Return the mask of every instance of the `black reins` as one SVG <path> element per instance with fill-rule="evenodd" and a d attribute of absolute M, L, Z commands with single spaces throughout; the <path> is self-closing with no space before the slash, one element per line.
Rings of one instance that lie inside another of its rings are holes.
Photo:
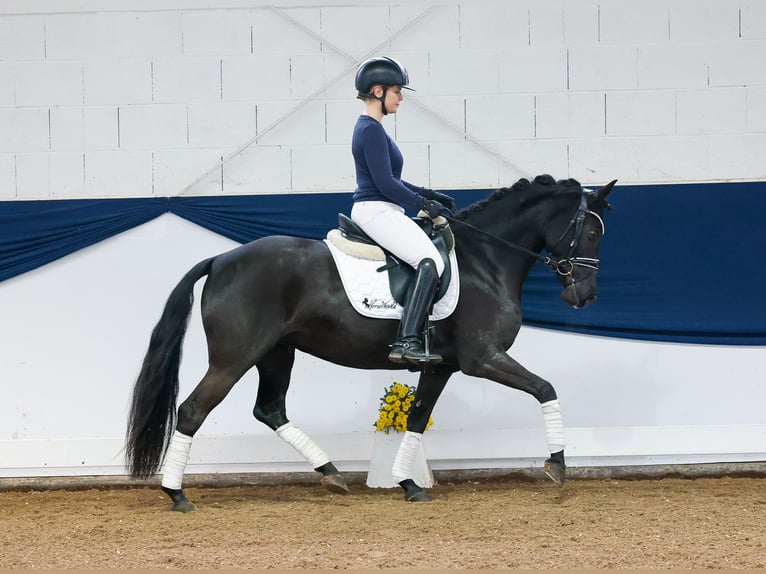
<path fill-rule="evenodd" d="M 564 276 L 572 275 L 575 266 L 585 267 L 598 272 L 600 260 L 599 259 L 574 256 L 581 239 L 582 230 L 586 216 L 590 214 L 596 217 L 601 224 L 603 235 L 604 229 L 603 221 L 599 215 L 587 208 L 588 199 L 592 192 L 582 191 L 580 202 L 577 211 L 561 235 L 554 248 L 559 245 L 570 230 L 574 229 L 567 256 L 563 259 L 555 260 L 550 256 L 545 256 L 519 245 L 487 232 L 473 225 L 449 215 L 441 215 L 451 223 L 457 223 L 476 231 L 502 244 L 532 257 L 546 265 L 553 271 Z"/>

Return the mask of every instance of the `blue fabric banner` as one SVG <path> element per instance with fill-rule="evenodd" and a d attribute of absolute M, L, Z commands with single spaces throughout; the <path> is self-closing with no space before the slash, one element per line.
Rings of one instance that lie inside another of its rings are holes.
<path fill-rule="evenodd" d="M 590 334 L 637 339 L 705 344 L 766 345 L 766 301 L 759 291 L 766 276 L 759 258 L 765 244 L 760 214 L 766 213 L 766 182 L 741 183 L 617 186 L 609 198 L 615 209 L 606 213 L 606 234 L 602 247 L 598 302 L 580 310 L 569 309 L 559 300 L 560 284 L 543 264 L 536 266 L 526 284 L 522 301 L 526 325 Z M 321 239 L 337 222 L 337 212 L 350 213 L 351 194 L 321 194 L 80 200 L 0 201 L 0 281 L 16 276 L 150 220 L 168 211 L 240 243 L 276 233 Z M 450 190 L 461 208 L 486 197 L 492 190 Z"/>

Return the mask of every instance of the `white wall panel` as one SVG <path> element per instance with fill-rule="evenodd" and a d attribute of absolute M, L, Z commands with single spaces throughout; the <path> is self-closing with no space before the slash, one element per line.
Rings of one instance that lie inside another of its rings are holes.
<path fill-rule="evenodd" d="M 319 145 L 317 146 L 297 146 L 292 149 L 291 165 L 292 169 L 292 190 L 298 192 L 331 190 L 336 191 L 352 191 L 355 187 L 355 178 L 353 160 L 346 145 Z"/>
<path fill-rule="evenodd" d="M 241 55 L 250 54 L 252 41 L 251 36 L 250 12 L 241 10 L 207 10 L 203 11 L 186 11 L 182 13 L 183 53 L 190 56 L 208 56 Z"/>
<path fill-rule="evenodd" d="M 14 106 L 15 102 L 15 82 L 16 72 L 18 65 L 14 63 L 0 62 L 0 106 Z"/>
<path fill-rule="evenodd" d="M 354 126 L 359 115 L 363 113 L 364 107 L 362 103 L 358 100 L 348 98 L 343 100 L 328 100 L 325 108 L 326 120 L 326 142 L 329 144 L 341 144 L 346 145 L 349 156 L 351 155 L 351 143 Z M 410 108 L 407 112 L 408 120 L 413 120 L 420 115 Z"/>
<path fill-rule="evenodd" d="M 668 40 L 668 5 L 670 0 L 608 0 L 599 4 L 600 42 L 607 44 L 630 44 L 663 42 Z"/>
<path fill-rule="evenodd" d="M 223 191 L 228 194 L 275 193 L 286 193 L 292 191 L 292 171 L 291 150 L 283 146 L 269 145 L 261 145 L 248 148 L 223 166 Z"/>
<path fill-rule="evenodd" d="M 754 0 L 744 0 L 740 3 L 741 25 L 741 37 L 744 39 L 766 39 L 766 5 L 762 2 Z"/>
<path fill-rule="evenodd" d="M 222 64 L 222 93 L 224 101 L 257 101 L 286 98 L 290 98 L 290 78 L 289 55 L 259 55 L 258 56 L 237 58 L 233 57 L 224 57 Z"/>
<path fill-rule="evenodd" d="M 83 69 L 81 64 L 68 62 L 28 62 L 18 64 L 15 76 L 15 105 L 20 106 L 38 106 L 77 105 L 83 103 Z"/>
<path fill-rule="evenodd" d="M 188 142 L 187 106 L 175 104 L 152 106 L 120 106 L 119 113 L 120 147 L 126 149 L 156 149 L 180 147 L 185 147 Z"/>
<path fill-rule="evenodd" d="M 46 17 L 46 57 L 51 60 L 66 59 L 95 59 L 181 56 L 182 42 L 181 11 L 158 11 L 156 12 L 137 12 L 78 14 L 53 14 Z"/>
<path fill-rule="evenodd" d="M 69 197 L 82 194 L 84 187 L 84 175 L 83 154 L 78 152 L 62 152 L 55 153 L 17 154 L 16 159 L 16 197 L 20 199 L 36 199 L 39 195 L 39 190 L 45 190 L 47 195 L 52 198 Z"/>
<path fill-rule="evenodd" d="M 710 177 L 714 179 L 724 179 L 726 173 L 736 173 L 739 177 L 758 180 L 766 178 L 766 133 L 758 133 L 756 134 L 740 134 L 709 136 L 709 145 Z"/>
<path fill-rule="evenodd" d="M 638 84 L 641 89 L 666 89 L 705 88 L 708 84 L 708 64 L 711 52 L 710 47 L 702 43 L 686 43 L 684 44 L 661 44 L 640 46 L 638 56 Z"/>
<path fill-rule="evenodd" d="M 402 152 L 405 156 L 402 174 L 404 180 L 419 186 L 429 188 L 431 187 L 430 176 L 431 171 L 430 146 L 422 143 L 410 144 L 404 143 L 401 147 Z M 353 160 L 349 154 L 350 161 L 344 164 L 345 169 L 351 169 L 351 182 L 353 184 L 342 191 L 353 191 L 356 186 Z"/>
<path fill-rule="evenodd" d="M 0 200 L 8 200 L 16 198 L 15 156 L 13 154 L 5 153 L 0 153 Z"/>
<path fill-rule="evenodd" d="M 562 0 L 544 0 L 540 2 L 529 2 L 529 43 L 534 46 L 541 45 L 563 45 L 565 36 L 565 2 Z"/>
<path fill-rule="evenodd" d="M 599 41 L 599 6 L 600 4 L 598 0 L 574 0 L 568 1 L 564 0 L 563 4 L 564 24 L 564 39 L 566 43 L 570 45 L 585 44 L 591 44 Z"/>
<path fill-rule="evenodd" d="M 290 101 L 268 101 L 257 106 L 257 132 L 259 136 L 259 143 L 270 145 L 307 145 L 324 143 L 326 139 L 325 130 L 325 107 L 322 101 L 312 101 L 296 109 L 300 102 Z"/>
<path fill-rule="evenodd" d="M 670 135 L 676 133 L 676 94 L 672 92 L 660 91 L 643 91 L 639 92 L 615 92 L 606 95 L 606 135 L 616 135 L 620 136 L 633 135 Z"/>
<path fill-rule="evenodd" d="M 271 54 L 275 53 L 304 54 L 317 54 L 322 52 L 321 42 L 314 36 L 304 31 L 303 26 L 315 34 L 320 34 L 321 9 L 317 7 L 279 7 L 275 9 L 265 8 L 251 12 L 252 40 L 252 50 L 254 54 Z M 294 21 L 301 25 L 295 25 Z"/>
<path fill-rule="evenodd" d="M 0 152 L 9 152 L 40 151 L 49 149 L 50 144 L 49 137 L 49 110 L 45 108 L 0 108 Z"/>
<path fill-rule="evenodd" d="M 411 72 L 415 69 L 410 69 L 410 57 L 417 57 L 417 52 L 431 52 L 439 50 L 452 50 L 460 47 L 460 8 L 454 4 L 430 5 L 426 3 L 413 3 L 409 5 L 391 6 L 390 17 L 392 34 L 403 29 L 429 9 L 434 8 L 426 17 L 421 19 L 397 39 L 392 47 L 396 50 L 407 54 L 407 70 Z M 411 81 L 416 85 L 415 78 L 411 76 Z"/>
<path fill-rule="evenodd" d="M 400 110 L 396 116 L 396 138 L 398 142 L 409 142 L 420 141 L 430 142 L 463 141 L 465 137 L 462 132 L 466 125 L 465 120 L 466 98 L 459 96 L 430 96 L 426 98 L 417 97 L 421 105 L 408 100 L 410 96 L 407 94 Z M 360 102 L 356 104 L 358 113 L 363 112 L 363 106 Z"/>
<path fill-rule="evenodd" d="M 709 67 L 709 86 L 714 87 L 720 87 L 754 85 L 762 85 L 766 84 L 766 44 L 766 40 L 753 40 L 734 43 L 730 42 L 723 42 L 713 46 Z"/>
<path fill-rule="evenodd" d="M 766 87 L 761 88 L 748 88 L 745 90 L 746 104 L 746 130 L 750 132 L 766 132 Z"/>
<path fill-rule="evenodd" d="M 738 36 L 740 25 L 740 13 L 739 9 L 741 2 L 737 0 L 672 0 L 669 4 L 669 39 L 675 42 L 708 42 L 723 39 L 735 40 Z"/>
<path fill-rule="evenodd" d="M 513 95 L 500 94 L 496 95 L 478 95 L 466 97 L 466 131 L 473 136 L 482 141 L 526 139 L 534 138 L 535 121 L 534 114 L 534 97 L 530 95 Z"/>
<path fill-rule="evenodd" d="M 659 138 L 643 138 L 638 141 L 638 164 L 639 180 L 647 182 L 705 181 L 710 179 L 708 143 L 707 139 L 688 136 L 670 136 Z"/>
<path fill-rule="evenodd" d="M 470 50 L 468 51 L 442 51 L 432 54 L 430 60 L 430 68 L 429 87 L 430 93 L 442 95 L 463 95 L 492 94 L 497 93 L 499 84 L 498 68 L 499 64 L 499 56 L 495 51 L 487 50 Z"/>
<path fill-rule="evenodd" d="M 325 62 L 326 58 L 322 55 L 314 54 L 298 54 L 290 57 L 289 67 L 290 71 L 290 94 L 292 98 L 302 100 L 314 94 L 325 85 Z"/>
<path fill-rule="evenodd" d="M 153 61 L 153 101 L 157 103 L 183 103 L 216 102 L 221 101 L 221 60 L 217 58 L 182 58 L 178 59 Z"/>
<path fill-rule="evenodd" d="M 41 16 L 0 16 L 0 61 L 9 60 L 14 61 L 41 60 L 45 58 L 45 18 Z"/>
<path fill-rule="evenodd" d="M 437 142 L 430 145 L 431 177 L 431 187 L 436 188 L 485 188 L 500 187 L 516 181 L 521 175 L 497 158 L 488 154 L 476 145 L 468 142 L 457 143 Z M 470 169 L 465 168 L 470 165 Z"/>
<path fill-rule="evenodd" d="M 481 2 L 468 2 L 460 4 L 460 47 L 471 50 L 476 49 L 508 49 L 512 46 L 528 45 L 530 40 L 529 9 L 526 2 L 511 2 L 500 0 Z"/>
<path fill-rule="evenodd" d="M 535 114 L 536 134 L 537 138 L 557 138 L 593 136 L 600 136 L 605 134 L 605 95 L 601 92 L 572 92 L 557 94 L 540 94 L 535 97 Z"/>
<path fill-rule="evenodd" d="M 683 91 L 677 94 L 678 118 L 678 134 L 707 134 L 740 133 L 746 131 L 746 96 L 744 88 L 721 88 L 723 89 Z"/>
<path fill-rule="evenodd" d="M 203 173 L 221 160 L 223 154 L 221 149 L 184 149 L 182 150 L 159 150 L 154 155 L 154 193 L 158 196 L 170 197 L 177 196 Z M 222 170 L 219 168 L 198 184 L 197 190 L 209 195 L 214 195 L 220 193 L 222 188 Z"/>
<path fill-rule="evenodd" d="M 188 107 L 188 129 L 189 145 L 195 147 L 204 147 L 208 146 L 233 149 L 255 136 L 256 132 L 256 110 L 253 104 L 245 102 L 230 103 L 193 104 Z"/>
<path fill-rule="evenodd" d="M 346 53 L 357 58 L 364 56 L 372 49 L 386 41 L 390 35 L 390 9 L 388 5 L 354 5 L 350 6 L 325 6 L 321 8 L 321 34 L 331 39 L 332 43 Z M 384 46 L 383 52 L 388 51 L 388 46 Z"/>
<path fill-rule="evenodd" d="M 574 138 L 569 141 L 569 174 L 582 174 L 574 178 L 583 181 L 602 181 L 607 182 L 617 178 L 620 182 L 632 182 L 639 181 L 638 172 L 638 151 L 639 141 L 635 138 L 626 138 L 611 137 L 607 138 Z"/>
<path fill-rule="evenodd" d="M 91 106 L 69 106 L 65 107 L 52 107 L 50 117 L 51 149 L 57 151 L 75 151 L 105 149 L 116 149 L 118 145 L 118 115 L 116 107 L 108 106 L 101 107 Z"/>
<path fill-rule="evenodd" d="M 524 93 L 559 92 L 566 91 L 567 81 L 567 54 L 565 49 L 559 46 L 533 47 L 519 47 L 513 50 L 505 50 L 498 53 L 498 90 L 502 93 Z"/>
<path fill-rule="evenodd" d="M 113 197 L 145 197 L 153 195 L 152 175 L 153 171 L 152 153 L 145 151 L 94 151 L 85 153 L 85 190 L 83 195 L 90 198 Z"/>
<path fill-rule="evenodd" d="M 574 91 L 583 90 L 617 90 L 634 89 L 638 87 L 638 49 L 630 46 L 576 46 L 569 49 L 569 89 Z"/>
<path fill-rule="evenodd" d="M 150 61 L 142 59 L 133 60 L 116 60 L 92 62 L 86 62 L 83 67 L 84 87 L 84 103 L 88 105 L 133 104 L 151 103 L 152 99 L 152 66 Z"/>

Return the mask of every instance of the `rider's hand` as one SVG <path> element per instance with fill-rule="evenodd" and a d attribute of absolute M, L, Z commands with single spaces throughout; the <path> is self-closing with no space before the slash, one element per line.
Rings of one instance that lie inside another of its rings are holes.
<path fill-rule="evenodd" d="M 429 190 L 430 192 L 428 199 L 438 201 L 445 207 L 454 213 L 457 208 L 454 198 L 442 193 L 433 190 Z"/>
<path fill-rule="evenodd" d="M 426 200 L 422 208 L 432 220 L 440 216 L 442 212 L 445 208 L 439 201 L 433 200 Z"/>

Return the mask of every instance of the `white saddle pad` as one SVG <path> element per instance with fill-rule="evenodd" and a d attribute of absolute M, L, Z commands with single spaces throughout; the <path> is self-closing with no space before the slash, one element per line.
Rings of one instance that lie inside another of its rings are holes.
<path fill-rule="evenodd" d="M 353 256 L 341 251 L 330 239 L 325 239 L 339 272 L 347 297 L 356 311 L 365 317 L 388 319 L 401 319 L 402 306 L 397 303 L 390 291 L 388 273 L 375 271 L 386 263 L 384 261 Z M 451 278 L 450 283 L 443 297 L 435 303 L 430 319 L 436 321 L 446 318 L 455 310 L 459 296 L 459 274 L 454 249 L 449 257 L 451 264 Z"/>

